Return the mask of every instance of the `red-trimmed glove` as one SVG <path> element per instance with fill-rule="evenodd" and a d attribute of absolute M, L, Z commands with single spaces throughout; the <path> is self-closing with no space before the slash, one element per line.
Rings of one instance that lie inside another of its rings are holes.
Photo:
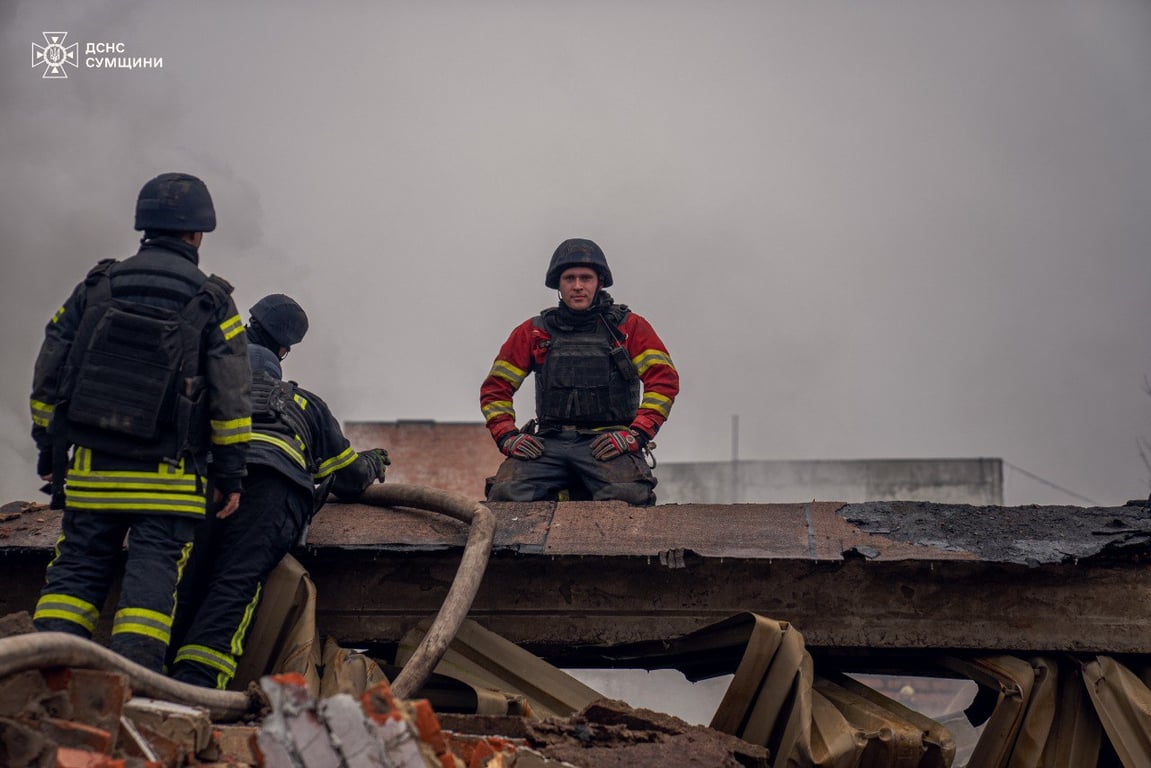
<path fill-rule="evenodd" d="M 498 444 L 502 453 L 509 457 L 527 460 L 537 459 L 544 454 L 544 443 L 534 436 L 517 431 L 509 433 L 502 438 Z"/>
<path fill-rule="evenodd" d="M 593 458 L 602 461 L 608 461 L 626 453 L 634 453 L 639 452 L 647 441 L 641 434 L 632 429 L 625 429 L 605 432 L 596 437 L 590 444 L 590 448 Z"/>

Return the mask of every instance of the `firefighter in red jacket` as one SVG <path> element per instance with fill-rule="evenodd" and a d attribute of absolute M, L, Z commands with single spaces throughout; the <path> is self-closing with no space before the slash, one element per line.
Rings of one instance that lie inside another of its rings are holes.
<path fill-rule="evenodd" d="M 619 499 L 638 506 L 655 504 L 655 480 L 642 453 L 667 418 L 679 388 L 679 376 L 663 343 L 646 319 L 615 302 L 604 289 L 612 285 L 612 274 L 601 248 L 589 239 L 570 239 L 561 243 L 551 258 L 544 285 L 559 291 L 560 303 L 517 326 L 501 348 L 481 388 L 480 403 L 488 429 L 506 458 L 489 489 L 488 501 L 531 501 L 562 498 L 566 492 L 584 492 L 593 500 Z M 512 398 L 529 373 L 536 373 L 536 429 L 518 430 Z"/>

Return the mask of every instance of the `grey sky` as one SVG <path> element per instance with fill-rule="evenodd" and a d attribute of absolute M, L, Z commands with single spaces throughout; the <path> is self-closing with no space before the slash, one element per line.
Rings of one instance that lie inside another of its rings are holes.
<path fill-rule="evenodd" d="M 1136 440 L 1151 435 L 1151 398 L 1143 391 L 1151 357 L 1151 5 L 1141 2 L 868 2 L 397 3 L 37 2 L 0 5 L 0 247 L 5 267 L 0 335 L 6 370 L 0 390 L 0 499 L 37 498 L 26 400 L 43 325 L 92 263 L 133 253 L 132 205 L 142 181 L 164 170 L 188 170 L 206 179 L 218 206 L 219 229 L 205 238 L 201 264 L 233 281 L 242 309 L 267 292 L 290 292 L 312 315 L 312 335 L 287 361 L 287 373 L 322 394 L 343 419 L 479 420 L 478 385 L 512 326 L 555 300 L 541 283 L 550 252 L 564 237 L 592 237 L 604 247 L 617 279 L 613 295 L 653 321 L 683 376 L 683 393 L 658 441 L 661 461 L 727 459 L 732 413 L 741 415 L 741 458 L 1000 457 L 1107 505 L 1148 493 Z M 42 80 L 29 55 L 44 31 L 67 31 L 82 60 L 66 80 Z M 130 57 L 164 57 L 162 70 L 87 69 L 84 44 L 121 42 Z M 1075 501 L 1008 470 L 1007 503 Z"/>

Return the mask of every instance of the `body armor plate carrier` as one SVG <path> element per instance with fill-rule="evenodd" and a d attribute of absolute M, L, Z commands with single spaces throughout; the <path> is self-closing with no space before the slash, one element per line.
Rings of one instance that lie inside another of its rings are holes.
<path fill-rule="evenodd" d="M 542 428 L 569 425 L 587 428 L 630 424 L 634 418 L 640 403 L 641 386 L 638 373 L 622 344 L 619 331 L 614 328 L 623 318 L 612 312 L 606 313 L 591 331 L 563 331 L 548 322 L 548 310 L 534 320 L 537 327 L 546 328 L 552 336 L 547 356 L 536 377 L 536 412 Z"/>
<path fill-rule="evenodd" d="M 65 366 L 62 389 L 62 419 L 53 419 L 53 430 L 68 443 L 137 460 L 176 461 L 186 456 L 200 454 L 208 449 L 208 417 L 205 378 L 201 369 L 201 340 L 205 326 L 230 293 L 231 285 L 216 276 L 210 277 L 180 312 L 112 298 L 109 272 L 115 261 L 109 258 L 92 269 L 87 278 L 86 308 Z"/>

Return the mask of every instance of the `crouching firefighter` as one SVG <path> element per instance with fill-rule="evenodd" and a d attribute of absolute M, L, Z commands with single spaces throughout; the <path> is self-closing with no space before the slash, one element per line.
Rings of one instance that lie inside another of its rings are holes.
<path fill-rule="evenodd" d="M 243 500 L 234 514 L 218 513 L 205 528 L 192 555 L 192 576 L 180 597 L 171 676 L 183 682 L 224 689 L 233 678 L 270 572 L 300 538 L 329 490 L 340 498 L 355 499 L 374 481 L 383 481 L 389 458 L 383 449 L 355 452 L 326 404 L 318 396 L 282 378 L 281 361 L 305 335 L 309 321 L 303 309 L 290 297 L 275 293 L 254 304 L 247 331 L 252 372 L 252 408 L 253 428 Z"/>
<path fill-rule="evenodd" d="M 600 246 L 587 239 L 569 239 L 558 245 L 545 274 L 545 286 L 559 291 L 559 304 L 518 325 L 504 343 L 481 387 L 480 404 L 488 430 L 507 459 L 500 467 L 488 492 L 488 501 L 532 501 L 562 498 L 575 487 L 594 500 L 622 500 L 634 505 L 655 504 L 654 479 L 643 454 L 668 416 L 679 390 L 679 377 L 666 347 L 647 320 L 612 299 L 605 289 L 613 284 L 612 274 Z M 513 396 L 530 373 L 535 373 L 537 430 L 517 430 Z"/>
<path fill-rule="evenodd" d="M 206 276 L 197 265 L 203 234 L 216 228 L 215 212 L 208 190 L 200 178 L 169 172 L 144 183 L 136 202 L 135 229 L 144 231 L 139 252 L 124 261 L 104 260 L 94 267 L 49 322 L 35 368 L 31 401 L 32 433 L 39 450 L 38 473 L 51 484 L 54 508 L 63 507 L 61 530 L 34 615 L 36 629 L 91 637 L 127 542 L 127 558 L 118 607 L 112 624 L 110 649 L 152 670 L 161 672 L 172 628 L 176 589 L 192 548 L 195 529 L 206 514 L 208 488 L 227 510 L 238 506 L 250 433 L 249 364 L 243 325 L 224 279 Z"/>

